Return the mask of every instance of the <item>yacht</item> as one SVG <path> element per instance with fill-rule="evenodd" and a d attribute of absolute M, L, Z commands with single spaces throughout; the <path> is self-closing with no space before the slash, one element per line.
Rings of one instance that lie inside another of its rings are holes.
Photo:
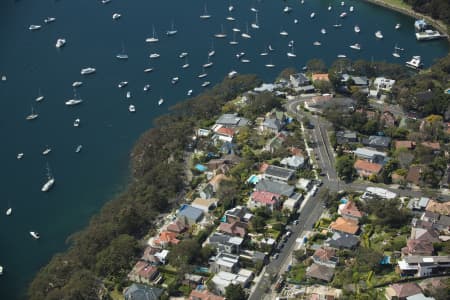
<path fill-rule="evenodd" d="M 251 62 L 250 59 L 241 59 L 240 61 L 243 63 L 250 63 Z"/>
<path fill-rule="evenodd" d="M 351 49 L 357 50 L 361 50 L 361 45 L 358 43 L 356 43 L 349 46 Z"/>
<path fill-rule="evenodd" d="M 348 15 L 347 14 L 346 12 L 342 12 L 339 16 L 340 18 L 344 18 Z"/>
<path fill-rule="evenodd" d="M 41 28 L 41 25 L 30 25 L 29 28 L 29 30 L 37 30 Z"/>
<path fill-rule="evenodd" d="M 344 54 L 339 54 L 338 53 L 337 58 L 345 58 L 348 57 Z"/>
<path fill-rule="evenodd" d="M 196 77 L 201 78 L 207 77 L 207 74 L 203 68 L 203 72 Z"/>
<path fill-rule="evenodd" d="M 330 6 L 332 5 L 328 6 L 327 10 L 328 8 L 328 11 L 330 11 L 332 10 L 332 6 Z"/>
<path fill-rule="evenodd" d="M 375 34 L 376 38 L 381 39 L 383 39 L 383 35 L 381 31 L 379 30 L 375 32 Z"/>
<path fill-rule="evenodd" d="M 80 126 L 81 120 L 78 118 L 76 118 L 73 123 L 74 128 L 75 127 L 79 127 Z"/>
<path fill-rule="evenodd" d="M 129 99 L 131 98 L 131 93 L 132 92 L 128 91 L 126 93 L 126 98 Z"/>
<path fill-rule="evenodd" d="M 128 108 L 129 112 L 134 113 L 136 110 L 135 106 L 132 104 L 130 104 Z"/>
<path fill-rule="evenodd" d="M 211 18 L 211 16 L 207 11 L 207 7 L 206 2 L 204 6 L 204 11 L 202 15 L 200 15 L 200 18 L 203 19 L 207 19 Z"/>
<path fill-rule="evenodd" d="M 77 146 L 75 150 L 75 153 L 77 153 L 81 152 L 82 148 L 82 145 L 81 144 Z"/>
<path fill-rule="evenodd" d="M 8 216 L 10 216 L 12 213 L 12 208 L 10 207 L 6 210 L 5 214 Z"/>
<path fill-rule="evenodd" d="M 283 10 L 284 13 L 289 13 L 293 10 L 292 7 L 288 6 L 285 6 Z"/>
<path fill-rule="evenodd" d="M 158 101 L 158 106 L 160 106 L 164 103 L 164 99 L 162 98 L 161 97 Z"/>
<path fill-rule="evenodd" d="M 114 13 L 112 16 L 113 21 L 114 20 L 118 20 L 121 16 L 122 15 L 118 13 Z"/>
<path fill-rule="evenodd" d="M 337 23 L 332 25 L 334 26 L 332 27 L 338 28 L 342 27 L 342 24 Z"/>
<path fill-rule="evenodd" d="M 58 39 L 57 40 L 55 45 L 58 49 L 59 48 L 63 47 L 66 43 L 66 39 L 62 38 L 60 38 Z"/>
<path fill-rule="evenodd" d="M 192 89 L 188 90 L 187 95 L 187 96 L 191 96 L 193 92 L 193 91 Z"/>
<path fill-rule="evenodd" d="M 151 53 L 149 56 L 149 58 L 154 59 L 161 57 L 160 56 L 160 54 L 158 53 Z"/>
<path fill-rule="evenodd" d="M 49 154 L 52 150 L 52 149 L 48 147 L 42 152 L 42 156 L 43 154 L 44 156 Z"/>
<path fill-rule="evenodd" d="M 210 85 L 210 82 L 208 81 L 206 81 L 201 84 L 202 87 L 206 87 Z"/>
<path fill-rule="evenodd" d="M 250 33 L 249 35 L 248 22 L 246 25 L 246 32 L 241 34 L 242 37 L 248 39 L 252 38 L 251 37 Z"/>
<path fill-rule="evenodd" d="M 25 153 L 18 153 L 17 156 L 18 161 L 19 160 L 23 158 L 24 154 Z"/>
<path fill-rule="evenodd" d="M 420 32 L 416 32 L 415 35 L 416 35 L 416 39 L 420 41 L 425 40 L 430 40 L 437 39 L 445 37 L 445 36 L 440 33 L 440 32 L 436 30 L 432 30 L 428 29 Z"/>
<path fill-rule="evenodd" d="M 171 79 L 171 83 L 173 84 L 175 84 L 179 81 L 179 77 L 174 77 Z"/>
<path fill-rule="evenodd" d="M 188 53 L 187 52 L 183 52 L 179 54 L 179 58 L 181 59 L 186 57 L 187 55 L 188 57 Z"/>
<path fill-rule="evenodd" d="M 317 46 L 321 46 L 321 42 L 320 41 L 316 41 L 312 43 L 314 44 L 312 45 Z"/>
<path fill-rule="evenodd" d="M 354 26 L 354 31 L 355 33 L 359 33 L 360 31 L 360 27 L 357 25 Z"/>
<path fill-rule="evenodd" d="M 228 78 L 231 78 L 229 79 L 236 77 L 238 73 L 237 71 L 233 70 L 228 73 Z"/>
<path fill-rule="evenodd" d="M 143 70 L 145 71 L 143 72 L 148 73 L 153 71 L 153 68 L 147 68 Z"/>
<path fill-rule="evenodd" d="M 251 7 L 250 9 L 251 11 L 256 13 L 257 12 L 259 11 L 254 7 Z"/>
<path fill-rule="evenodd" d="M 353 12 L 354 10 L 354 6 L 350 6 L 349 9 L 350 12 Z"/>
<path fill-rule="evenodd" d="M 234 10 L 234 6 L 230 4 L 228 7 L 228 11 L 231 12 Z"/>
<path fill-rule="evenodd" d="M 231 16 L 227 16 L 226 19 L 226 20 L 231 21 L 235 21 L 235 18 Z"/>
<path fill-rule="evenodd" d="M 238 43 L 238 41 L 236 39 L 236 32 L 233 32 L 233 40 L 229 41 L 229 44 L 232 45 L 237 45 Z"/>
<path fill-rule="evenodd" d="M 39 233 L 34 231 L 30 231 L 29 234 L 35 239 L 39 239 L 40 237 Z"/>
<path fill-rule="evenodd" d="M 127 84 L 128 86 L 128 82 L 126 81 L 121 81 L 118 85 L 119 88 L 122 88 L 126 86 Z"/>
<path fill-rule="evenodd" d="M 103 4 L 106 4 L 112 1 L 110 0 L 101 0 L 102 5 Z"/>
<path fill-rule="evenodd" d="M 83 83 L 80 81 L 76 81 L 72 83 L 72 87 L 76 88 L 77 87 L 81 86 Z"/>
<path fill-rule="evenodd" d="M 255 22 L 251 24 L 251 27 L 255 29 L 259 29 L 260 28 L 258 18 L 258 13 L 255 13 Z"/>
<path fill-rule="evenodd" d="M 119 59 L 124 60 L 128 59 L 128 56 L 125 51 L 124 45 L 122 42 L 122 48 L 120 53 L 116 55 L 116 58 Z"/>
<path fill-rule="evenodd" d="M 310 14 L 310 18 L 314 18 L 315 16 L 315 12 L 313 12 Z"/>
<path fill-rule="evenodd" d="M 398 52 L 396 48 L 394 48 L 394 53 L 393 51 L 392 56 L 396 58 L 400 58 L 400 54 Z"/>
<path fill-rule="evenodd" d="M 288 36 L 288 32 L 284 30 L 281 30 L 280 33 L 281 36 Z"/>
<path fill-rule="evenodd" d="M 38 95 L 35 99 L 36 102 L 40 102 L 40 101 L 44 100 L 44 96 L 41 94 L 41 90 L 39 88 L 38 91 Z"/>
<path fill-rule="evenodd" d="M 188 68 L 190 65 L 187 60 L 186 58 L 185 62 L 181 67 L 184 69 Z"/>
<path fill-rule="evenodd" d="M 209 58 L 211 57 L 208 55 L 207 63 L 203 64 L 203 68 L 207 68 L 212 67 L 213 63 L 214 62 L 211 62 Z"/>
<path fill-rule="evenodd" d="M 156 35 L 155 27 L 153 25 L 152 27 L 152 37 L 146 38 L 146 40 L 145 41 L 149 43 L 155 43 L 159 41 L 159 40 Z"/>
<path fill-rule="evenodd" d="M 44 23 L 48 24 L 49 23 L 53 22 L 57 19 L 54 17 L 47 17 L 44 19 Z"/>
<path fill-rule="evenodd" d="M 26 120 L 33 120 L 37 118 L 38 118 L 39 115 L 38 114 L 34 112 L 34 109 L 32 105 L 31 110 L 31 114 L 29 114 L 26 118 Z"/>
<path fill-rule="evenodd" d="M 322 28 L 321 31 L 322 34 L 326 34 L 327 33 L 325 28 Z"/>
<path fill-rule="evenodd" d="M 172 36 L 176 35 L 178 31 L 174 28 L 174 22 L 172 22 L 171 29 L 166 31 L 166 35 L 168 36 Z"/>
<path fill-rule="evenodd" d="M 228 35 L 224 32 L 223 23 L 221 26 L 221 32 L 219 33 L 214 34 L 215 37 L 218 38 L 224 38 Z"/>
<path fill-rule="evenodd" d="M 150 88 L 150 84 L 146 84 L 143 88 L 143 92 L 144 90 L 145 92 L 149 90 Z"/>
<path fill-rule="evenodd" d="M 421 56 L 413 56 L 411 60 L 410 60 L 405 63 L 407 67 L 415 69 L 418 69 L 422 67 Z"/>
<path fill-rule="evenodd" d="M 242 52 L 238 53 L 235 55 L 238 60 L 245 55 L 245 52 Z"/>
<path fill-rule="evenodd" d="M 41 190 L 42 192 L 46 192 L 50 190 L 54 184 L 55 183 L 55 179 L 54 178 L 51 174 L 50 169 L 47 163 L 47 182 L 42 186 Z"/>
<path fill-rule="evenodd" d="M 290 47 L 291 49 L 288 53 L 287 51 L 287 56 L 291 58 L 297 57 L 296 56 L 296 55 L 294 51 L 294 48 L 293 43 Z"/>
<path fill-rule="evenodd" d="M 398 23 L 395 25 L 395 29 L 397 30 L 400 29 L 401 25 L 402 24 Z"/>
<path fill-rule="evenodd" d="M 275 63 L 274 65 L 272 62 L 264 65 L 268 68 L 274 68 L 275 67 Z"/>
<path fill-rule="evenodd" d="M 70 99 L 65 102 L 65 105 L 70 106 L 74 106 L 79 104 L 83 102 L 83 100 L 79 98 L 78 97 L 76 93 L 76 91 L 74 88 L 74 95 L 73 99 Z"/>
<path fill-rule="evenodd" d="M 297 24 L 299 22 L 298 19 L 294 19 L 294 24 Z"/>
<path fill-rule="evenodd" d="M 235 27 L 233 27 L 232 30 L 234 32 L 241 32 L 241 30 L 239 28 Z"/>
<path fill-rule="evenodd" d="M 89 67 L 81 69 L 81 75 L 86 75 L 91 74 L 96 72 L 96 69 L 91 67 Z"/>

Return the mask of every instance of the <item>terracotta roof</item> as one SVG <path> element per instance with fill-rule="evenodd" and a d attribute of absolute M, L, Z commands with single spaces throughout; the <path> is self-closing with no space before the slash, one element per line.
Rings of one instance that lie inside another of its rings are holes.
<path fill-rule="evenodd" d="M 218 226 L 218 231 L 230 234 L 236 236 L 244 237 L 246 233 L 246 229 L 243 227 L 237 222 L 234 222 L 230 224 L 228 223 L 220 223 L 219 228 Z"/>
<path fill-rule="evenodd" d="M 424 255 L 429 256 L 433 254 L 434 248 L 432 242 L 428 240 L 422 240 L 408 239 L 406 247 L 402 248 L 402 253 L 405 255 Z"/>
<path fill-rule="evenodd" d="M 361 218 L 363 215 L 364 214 L 360 211 L 359 210 L 356 205 L 353 201 L 349 201 L 341 208 L 339 208 L 339 211 L 341 215 L 349 215 L 356 218 Z"/>
<path fill-rule="evenodd" d="M 439 142 L 422 142 L 421 145 L 425 147 L 430 148 L 433 150 L 440 150 L 440 146 Z"/>
<path fill-rule="evenodd" d="M 441 203 L 434 200 L 430 200 L 427 205 L 426 210 L 427 211 L 433 212 L 436 213 L 443 215 L 449 216 L 450 214 L 450 202 L 447 202 Z"/>
<path fill-rule="evenodd" d="M 178 233 L 180 233 L 187 229 L 186 223 L 178 219 L 177 220 L 171 223 L 167 226 L 167 230 L 171 232 Z"/>
<path fill-rule="evenodd" d="M 328 261 L 333 257 L 335 257 L 336 252 L 335 249 L 326 247 L 320 247 L 315 251 L 313 255 L 314 259 L 319 260 L 323 262 L 327 262 Z"/>
<path fill-rule="evenodd" d="M 314 263 L 307 269 L 306 274 L 306 276 L 315 278 L 323 280 L 329 282 L 333 277 L 334 273 L 334 269 L 321 265 Z"/>
<path fill-rule="evenodd" d="M 233 137 L 235 133 L 235 131 L 233 129 L 224 127 L 221 127 L 217 130 L 215 131 L 218 133 L 226 136 Z"/>
<path fill-rule="evenodd" d="M 408 149 L 413 149 L 415 146 L 415 142 L 411 141 L 395 141 L 395 149 L 405 148 Z"/>
<path fill-rule="evenodd" d="M 354 164 L 354 168 L 358 170 L 360 170 L 372 173 L 373 174 L 377 174 L 381 171 L 382 167 L 382 165 L 358 159 Z"/>
<path fill-rule="evenodd" d="M 157 239 L 155 239 L 155 243 L 158 244 L 169 243 L 174 244 L 178 244 L 180 241 L 176 238 L 177 236 L 177 234 L 173 232 L 166 231 L 162 231 Z"/>
<path fill-rule="evenodd" d="M 219 296 L 218 296 L 206 290 L 200 291 L 196 290 L 192 290 L 189 297 L 189 300 L 223 300 L 226 298 Z"/>
<path fill-rule="evenodd" d="M 351 234 L 355 234 L 358 232 L 359 228 L 356 221 L 342 218 L 343 217 L 340 217 L 330 224 L 330 228 L 333 230 Z"/>
<path fill-rule="evenodd" d="M 312 74 L 312 81 L 320 80 L 329 81 L 329 77 L 327 73 L 318 73 L 316 74 Z"/>
<path fill-rule="evenodd" d="M 275 204 L 280 196 L 281 195 L 265 191 L 256 191 L 252 193 L 251 198 L 253 201 L 262 203 L 267 205 L 271 205 Z"/>
<path fill-rule="evenodd" d="M 415 166 L 410 166 L 406 179 L 407 181 L 412 183 L 416 185 L 419 185 L 421 176 L 422 169 L 423 167 L 419 165 L 413 165 Z"/>
<path fill-rule="evenodd" d="M 394 284 L 390 286 L 395 292 L 397 297 L 402 298 L 403 298 L 420 293 L 422 292 L 419 286 L 415 283 L 406 283 L 404 284 Z"/>
<path fill-rule="evenodd" d="M 158 269 L 155 267 L 148 264 L 144 262 L 139 262 L 135 265 L 138 266 L 139 263 L 142 263 L 137 272 L 137 274 L 141 277 L 147 278 L 151 279 L 152 278 L 158 273 Z"/>

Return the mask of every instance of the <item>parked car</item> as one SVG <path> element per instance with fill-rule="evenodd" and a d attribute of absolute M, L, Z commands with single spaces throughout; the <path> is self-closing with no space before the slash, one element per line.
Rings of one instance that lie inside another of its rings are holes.
<path fill-rule="evenodd" d="M 298 225 L 299 224 L 299 220 L 294 220 L 293 223 L 293 225 Z"/>

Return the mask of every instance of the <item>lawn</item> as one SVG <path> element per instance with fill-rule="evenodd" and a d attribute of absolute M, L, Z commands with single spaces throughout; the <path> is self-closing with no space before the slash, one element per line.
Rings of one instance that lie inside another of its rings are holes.
<path fill-rule="evenodd" d="M 123 294 L 118 291 L 115 288 L 115 290 L 110 292 L 109 294 L 112 300 L 124 300 L 124 298 Z"/>
<path fill-rule="evenodd" d="M 292 267 L 291 271 L 289 273 L 288 278 L 294 282 L 298 283 L 302 282 L 305 278 L 307 266 L 301 263 Z"/>

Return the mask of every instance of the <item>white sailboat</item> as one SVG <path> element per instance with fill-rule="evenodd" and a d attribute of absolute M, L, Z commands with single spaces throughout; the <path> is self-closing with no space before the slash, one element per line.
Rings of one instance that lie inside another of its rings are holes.
<path fill-rule="evenodd" d="M 20 153 L 18 153 L 16 157 L 19 161 L 20 160 L 24 157 L 24 153 L 22 152 Z"/>
<path fill-rule="evenodd" d="M 6 211 L 6 213 L 5 211 L 6 216 L 10 216 L 12 213 L 12 207 L 9 207 Z"/>
<path fill-rule="evenodd" d="M 293 42 L 290 46 L 290 51 L 287 52 L 287 56 L 291 58 L 292 58 L 296 57 L 295 50 L 294 52 L 294 47 Z"/>
<path fill-rule="evenodd" d="M 124 60 L 128 59 L 128 54 L 126 54 L 124 46 L 124 44 L 122 41 L 122 47 L 121 52 L 116 55 L 116 58 L 119 59 Z"/>
<path fill-rule="evenodd" d="M 188 63 L 188 59 L 186 57 L 185 62 L 182 66 L 183 69 L 185 69 L 189 67 L 191 65 Z"/>
<path fill-rule="evenodd" d="M 181 59 L 186 57 L 187 55 L 188 57 L 188 52 L 183 52 L 179 54 L 179 58 Z"/>
<path fill-rule="evenodd" d="M 46 156 L 47 155 L 53 150 L 51 148 L 47 146 L 42 153 L 42 155 Z"/>
<path fill-rule="evenodd" d="M 392 53 L 393 57 L 398 58 L 400 58 L 400 54 L 398 52 L 399 48 L 400 49 L 397 45 L 396 43 L 394 47 L 394 52 Z"/>
<path fill-rule="evenodd" d="M 233 45 L 237 45 L 238 43 L 238 41 L 236 39 L 236 32 L 233 31 L 233 38 L 230 42 L 229 40 L 229 44 Z"/>
<path fill-rule="evenodd" d="M 206 74 L 205 69 L 203 66 L 202 72 L 203 73 L 201 73 L 196 77 L 201 78 L 207 77 L 207 72 Z"/>
<path fill-rule="evenodd" d="M 179 77 L 174 77 L 171 79 L 171 83 L 174 84 L 178 83 L 179 79 Z"/>
<path fill-rule="evenodd" d="M 213 35 L 217 38 L 225 38 L 227 35 L 224 30 L 223 24 L 221 24 L 221 31 L 218 33 L 217 33 Z"/>
<path fill-rule="evenodd" d="M 214 56 L 216 52 L 215 53 L 214 46 L 214 40 L 212 40 L 211 44 L 211 48 L 208 53 L 208 57 L 210 57 Z"/>
<path fill-rule="evenodd" d="M 128 85 L 128 82 L 126 81 L 122 81 L 118 84 L 118 88 L 122 88 Z"/>
<path fill-rule="evenodd" d="M 128 108 L 129 112 L 134 113 L 136 110 L 135 106 L 132 104 L 130 104 Z"/>
<path fill-rule="evenodd" d="M 65 104 L 65 105 L 70 106 L 74 106 L 79 104 L 83 102 L 83 100 L 77 96 L 76 89 L 74 89 L 74 96 L 73 98 L 66 101 Z"/>
<path fill-rule="evenodd" d="M 248 23 L 246 23 L 246 32 L 242 33 L 241 36 L 242 38 L 249 39 L 251 38 L 251 35 L 249 33 Z"/>
<path fill-rule="evenodd" d="M 84 83 L 80 81 L 76 81 L 72 83 L 72 87 L 75 87 L 73 88 L 78 87 L 82 85 Z"/>
<path fill-rule="evenodd" d="M 87 68 L 82 68 L 80 72 L 82 76 L 83 75 L 87 75 L 92 74 L 96 72 L 96 69 L 92 67 L 85 67 Z"/>
<path fill-rule="evenodd" d="M 162 98 L 161 97 L 158 101 L 158 106 L 160 106 L 164 103 L 164 99 Z"/>
<path fill-rule="evenodd" d="M 208 55 L 207 59 L 207 63 L 203 64 L 203 68 L 207 68 L 212 67 L 213 63 L 213 62 L 210 61 L 210 56 Z"/>
<path fill-rule="evenodd" d="M 359 33 L 361 31 L 359 26 L 357 25 L 354 26 L 354 31 L 355 33 Z"/>
<path fill-rule="evenodd" d="M 82 145 L 81 144 L 77 146 L 75 150 L 75 153 L 77 153 L 81 152 L 82 148 Z"/>
<path fill-rule="evenodd" d="M 44 100 L 44 97 L 41 93 L 40 87 L 38 90 L 38 95 L 35 99 L 36 102 L 40 102 L 40 101 Z"/>
<path fill-rule="evenodd" d="M 210 85 L 210 82 L 208 81 L 206 81 L 201 84 L 202 87 L 206 87 Z"/>
<path fill-rule="evenodd" d="M 79 127 L 81 122 L 80 118 L 76 118 L 73 123 L 74 128 L 75 127 Z"/>
<path fill-rule="evenodd" d="M 255 13 L 255 22 L 251 24 L 251 27 L 255 29 L 259 29 L 260 28 L 258 18 L 258 13 Z"/>
<path fill-rule="evenodd" d="M 57 47 L 55 48 L 60 48 L 64 46 L 66 43 L 66 39 L 62 38 L 58 38 L 55 45 Z"/>
<path fill-rule="evenodd" d="M 34 231 L 30 231 L 29 234 L 35 239 L 39 239 L 40 237 L 39 233 Z"/>
<path fill-rule="evenodd" d="M 200 18 L 203 19 L 207 19 L 211 18 L 211 15 L 208 13 L 207 8 L 207 4 L 205 3 L 204 7 L 204 11 L 202 15 L 200 15 Z"/>
<path fill-rule="evenodd" d="M 149 43 L 155 43 L 159 41 L 158 37 L 157 39 L 155 28 L 153 24 L 152 26 L 152 37 L 146 38 L 146 40 L 145 41 Z"/>
<path fill-rule="evenodd" d="M 381 31 L 379 30 L 375 32 L 375 37 L 379 39 L 383 39 L 383 35 Z"/>
<path fill-rule="evenodd" d="M 114 20 L 118 20 L 121 16 L 121 14 L 117 13 L 113 13 L 112 18 Z"/>
<path fill-rule="evenodd" d="M 46 192 L 50 190 L 54 184 L 55 182 L 55 180 L 51 173 L 49 165 L 47 163 L 47 179 L 46 183 L 42 186 L 41 190 L 42 192 Z"/>
<path fill-rule="evenodd" d="M 171 29 L 167 30 L 166 33 L 167 36 L 173 36 L 177 34 L 178 30 L 176 28 L 175 30 L 174 23 L 172 20 Z"/>
<path fill-rule="evenodd" d="M 31 114 L 29 114 L 26 118 L 26 120 L 33 120 L 37 118 L 38 118 L 39 115 L 38 114 L 34 112 L 34 109 L 32 105 L 31 108 Z"/>
<path fill-rule="evenodd" d="M 354 43 L 356 44 L 353 44 L 349 46 L 351 49 L 358 50 L 358 51 L 361 50 L 361 45 L 358 43 Z"/>

